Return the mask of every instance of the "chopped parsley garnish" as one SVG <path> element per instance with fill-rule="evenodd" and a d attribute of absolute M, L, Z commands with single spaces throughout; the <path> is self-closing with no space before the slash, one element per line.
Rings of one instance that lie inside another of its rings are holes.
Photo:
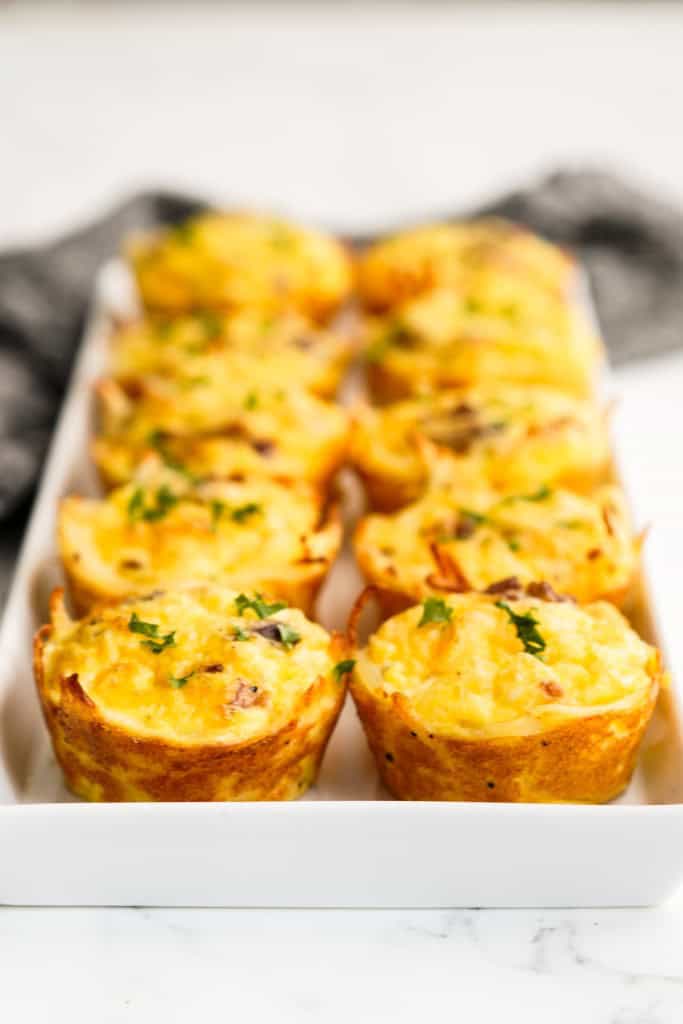
<path fill-rule="evenodd" d="M 196 482 L 196 477 L 178 460 L 169 452 L 166 446 L 164 431 L 156 429 L 151 431 L 147 438 L 148 443 L 157 453 L 167 467 L 183 475 L 192 482 Z"/>
<path fill-rule="evenodd" d="M 469 520 L 476 525 L 481 525 L 489 522 L 489 518 L 485 515 L 469 509 L 460 507 L 458 510 L 459 515 Z"/>
<path fill-rule="evenodd" d="M 180 387 L 184 390 L 190 390 L 199 387 L 207 386 L 210 382 L 210 378 L 205 375 L 196 375 L 198 376 L 185 377 L 180 380 Z"/>
<path fill-rule="evenodd" d="M 258 635 L 271 642 L 282 645 L 285 649 L 289 649 L 301 641 L 301 636 L 290 626 L 286 623 L 272 621 L 261 624 L 254 625 L 251 629 L 252 634 Z"/>
<path fill-rule="evenodd" d="M 512 495 L 502 499 L 499 504 L 506 505 L 519 501 L 540 502 L 549 498 L 552 494 L 552 490 L 544 483 L 534 492 L 528 494 Z"/>
<path fill-rule="evenodd" d="M 253 515 L 261 512 L 261 506 L 253 501 L 240 506 L 238 506 L 230 510 L 230 516 L 232 520 L 238 523 L 243 523 Z"/>
<path fill-rule="evenodd" d="M 194 671 L 190 671 L 189 673 L 181 677 L 177 677 L 172 674 L 169 677 L 169 685 L 174 689 L 179 689 L 186 685 L 190 678 L 194 675 Z"/>
<path fill-rule="evenodd" d="M 551 489 L 547 485 L 543 484 L 537 491 L 523 496 L 523 500 L 535 502 L 543 501 L 550 497 L 552 493 Z"/>
<path fill-rule="evenodd" d="M 129 630 L 134 633 L 142 635 L 149 639 L 142 640 L 143 645 L 148 647 L 154 654 L 158 654 L 169 647 L 175 646 L 175 630 L 163 635 L 159 635 L 159 625 L 155 623 L 151 623 L 140 619 L 134 610 L 128 624 Z"/>
<path fill-rule="evenodd" d="M 214 532 L 225 510 L 225 502 L 215 499 L 210 502 L 211 525 Z"/>
<path fill-rule="evenodd" d="M 509 537 L 505 540 L 510 551 L 514 552 L 518 552 L 521 547 L 520 541 L 514 537 Z"/>
<path fill-rule="evenodd" d="M 579 529 L 584 528 L 585 524 L 582 520 L 578 519 L 571 519 L 569 520 L 562 520 L 558 521 L 557 525 L 564 528 L 569 529 Z"/>
<path fill-rule="evenodd" d="M 537 629 L 538 621 L 531 612 L 520 614 L 515 613 L 505 601 L 496 601 L 495 605 L 505 611 L 511 623 L 515 627 L 518 639 L 522 642 L 525 651 L 542 661 L 541 653 L 546 647 L 546 642 Z"/>
<path fill-rule="evenodd" d="M 337 682 L 341 682 L 342 678 L 352 671 L 356 663 L 355 659 L 347 659 L 341 661 L 334 666 L 332 672 L 333 677 Z"/>
<path fill-rule="evenodd" d="M 259 619 L 264 619 L 278 611 L 285 609 L 287 606 L 285 602 L 275 602 L 270 604 L 265 601 L 260 593 L 256 593 L 254 598 L 249 598 L 242 592 L 235 600 L 235 604 L 238 614 L 242 615 L 246 609 L 252 609 Z"/>
<path fill-rule="evenodd" d="M 162 485 L 156 492 L 153 505 L 145 507 L 145 491 L 141 488 L 136 488 L 129 501 L 127 508 L 128 516 L 131 521 L 140 521 L 155 522 L 164 518 L 173 507 L 177 504 L 179 499 L 166 485 Z"/>
<path fill-rule="evenodd" d="M 252 638 L 252 634 L 238 626 L 234 630 L 232 635 L 232 639 L 236 641 L 248 641 Z"/>
<path fill-rule="evenodd" d="M 446 624 L 451 622 L 453 611 L 442 598 L 428 597 L 423 603 L 423 613 L 417 627 L 422 627 L 428 624 L 435 623 L 439 623 Z"/>
<path fill-rule="evenodd" d="M 301 635 L 286 623 L 273 623 L 279 635 L 279 641 L 285 649 L 290 649 L 301 641 Z"/>
<path fill-rule="evenodd" d="M 247 411 L 251 411 L 255 410 L 258 406 L 259 402 L 257 393 L 251 390 L 247 395 L 244 401 L 244 407 Z"/>
<path fill-rule="evenodd" d="M 144 490 L 139 487 L 134 491 L 129 500 L 127 507 L 128 518 L 134 521 L 142 517 L 144 509 Z"/>

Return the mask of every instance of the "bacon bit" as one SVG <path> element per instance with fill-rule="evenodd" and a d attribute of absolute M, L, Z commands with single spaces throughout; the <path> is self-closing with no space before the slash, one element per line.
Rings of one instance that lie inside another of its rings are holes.
<path fill-rule="evenodd" d="M 471 516 L 463 515 L 459 519 L 455 528 L 454 533 L 456 539 L 461 540 L 467 539 L 473 535 L 477 528 L 477 523 Z"/>
<path fill-rule="evenodd" d="M 224 671 L 224 665 L 220 663 L 216 663 L 204 666 L 200 671 L 204 673 L 220 673 Z"/>
<path fill-rule="evenodd" d="M 560 594 L 546 581 L 530 582 L 526 587 L 526 592 L 529 596 L 536 597 L 549 602 L 561 603 L 568 602 L 575 603 L 571 596 Z"/>
<path fill-rule="evenodd" d="M 265 457 L 271 456 L 276 447 L 274 442 L 269 440 L 257 440 L 259 439 L 251 441 L 252 448 L 259 454 Z"/>
<path fill-rule="evenodd" d="M 482 592 L 489 595 L 500 595 L 514 599 L 522 596 L 522 584 L 520 580 L 517 576 L 512 576 L 496 581 L 490 585 Z"/>
<path fill-rule="evenodd" d="M 473 589 L 462 571 L 453 555 L 445 550 L 435 541 L 430 544 L 430 550 L 438 568 L 438 572 L 431 574 L 427 577 L 427 583 L 437 589 L 455 592 L 461 592 Z"/>
<path fill-rule="evenodd" d="M 609 536 L 614 536 L 614 519 L 613 521 L 614 509 L 610 504 L 607 504 L 602 507 L 602 518 Z"/>
<path fill-rule="evenodd" d="M 564 696 L 564 691 L 558 684 L 553 681 L 543 681 L 539 683 L 540 688 L 550 697 L 557 698 Z"/>
<path fill-rule="evenodd" d="M 227 705 L 228 709 L 237 708 L 245 709 L 264 702 L 264 695 L 258 692 L 258 687 L 249 683 L 243 679 L 239 679 L 236 691 L 234 695 Z"/>
<path fill-rule="evenodd" d="M 596 548 L 592 548 L 587 552 L 587 556 L 588 560 L 594 560 L 602 555 L 602 551 L 600 547 Z"/>
<path fill-rule="evenodd" d="M 80 683 L 78 674 L 74 673 L 69 676 L 62 679 L 62 687 L 66 690 L 75 698 L 88 707 L 95 707 L 95 703 L 85 691 Z"/>

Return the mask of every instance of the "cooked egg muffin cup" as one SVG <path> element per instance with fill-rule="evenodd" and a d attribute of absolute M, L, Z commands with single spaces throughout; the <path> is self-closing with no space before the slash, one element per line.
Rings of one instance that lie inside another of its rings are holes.
<path fill-rule="evenodd" d="M 135 481 L 110 493 L 105 499 L 88 499 L 73 495 L 61 501 L 58 523 L 59 549 L 75 610 L 82 615 L 98 603 L 115 603 L 128 595 L 148 592 L 159 587 L 165 589 L 187 581 L 232 584 L 263 591 L 312 615 L 316 596 L 339 550 L 343 531 L 337 506 L 326 503 L 317 489 L 305 484 L 287 484 L 257 479 L 244 482 L 217 481 L 193 486 L 182 475 L 163 469 L 155 457 L 143 466 Z"/>
<path fill-rule="evenodd" d="M 610 455 L 606 430 L 606 415 L 596 404 L 547 389 L 485 386 L 447 391 L 378 408 L 361 405 L 354 409 L 350 456 L 363 481 L 371 507 L 379 511 L 393 511 L 419 498 L 429 485 L 450 479 L 454 485 L 467 488 L 487 486 L 509 492 L 530 490 L 543 483 L 585 493 L 606 480 Z"/>
<path fill-rule="evenodd" d="M 368 381 L 374 400 L 384 403 L 443 389 L 498 382 L 502 385 L 548 387 L 581 397 L 592 397 L 602 353 L 601 343 L 575 305 L 569 301 L 555 301 L 548 308 L 527 302 L 524 294 L 503 303 L 442 289 L 427 294 L 394 310 L 390 316 L 367 319 L 364 329 L 368 364 Z"/>
<path fill-rule="evenodd" d="M 365 579 L 380 590 L 380 605 L 390 615 L 430 595 L 483 590 L 502 579 L 515 578 L 522 584 L 540 580 L 583 603 L 604 599 L 621 606 L 630 595 L 639 560 L 642 538 L 633 535 L 623 493 L 615 485 L 604 485 L 588 497 L 542 486 L 527 494 L 504 494 L 488 491 L 460 491 L 452 487 L 431 491 L 418 502 L 390 515 L 370 515 L 360 520 L 353 539 L 356 556 Z"/>
<path fill-rule="evenodd" d="M 357 654 L 350 688 L 382 781 L 395 797 L 409 800 L 603 803 L 617 797 L 628 784 L 635 766 L 639 745 L 654 707 L 663 673 L 659 653 L 641 640 L 613 605 L 598 603 L 583 607 L 522 596 L 518 598 L 467 594 L 414 607 L 387 621 Z"/>
<path fill-rule="evenodd" d="M 325 401 L 296 386 L 272 387 L 230 375 L 218 381 L 201 382 L 188 392 L 175 381 L 162 378 L 144 378 L 128 391 L 113 379 L 99 381 L 96 390 L 100 429 L 90 449 L 104 488 L 112 488 L 129 481 L 145 458 L 156 451 L 171 468 L 179 468 L 193 479 L 264 477 L 305 481 L 325 489 L 347 456 L 350 427 L 348 413 L 338 405 Z"/>
<path fill-rule="evenodd" d="M 325 329 L 301 314 L 292 312 L 271 315 L 257 309 L 244 309 L 230 315 L 207 311 L 175 318 L 148 316 L 119 326 L 113 333 L 110 344 L 112 375 L 129 387 L 141 378 L 152 375 L 168 376 L 184 381 L 189 387 L 193 380 L 215 376 L 226 369 L 238 378 L 248 376 L 256 385 L 259 380 L 272 383 L 291 380 L 323 397 L 333 397 L 355 349 L 354 329 L 350 319 L 334 330 Z"/>
<path fill-rule="evenodd" d="M 439 287 L 462 288 L 486 270 L 492 270 L 531 289 L 554 296 L 564 296 L 575 274 L 575 263 L 567 253 L 518 225 L 499 219 L 488 218 L 466 222 L 436 223 L 417 227 L 382 239 L 369 247 L 358 260 L 356 271 L 357 286 L 361 299 L 367 308 L 379 311 L 389 310 L 402 303 Z"/>
<path fill-rule="evenodd" d="M 64 609 L 61 592 L 53 594 L 50 623 L 37 632 L 34 648 L 35 677 L 44 716 L 67 786 L 77 795 L 90 801 L 221 801 L 282 800 L 298 798 L 314 782 L 329 737 L 345 698 L 344 674 L 336 665 L 344 645 L 298 611 L 216 587 L 178 590 L 99 609 L 82 621 L 71 621 Z"/>
<path fill-rule="evenodd" d="M 351 260 L 345 248 L 331 236 L 275 218 L 246 213 L 207 213 L 190 219 L 176 226 L 136 239 L 129 245 L 127 253 L 143 304 L 150 310 L 170 315 L 177 315 L 198 310 L 260 309 L 267 311 L 296 310 L 320 321 L 329 317 L 349 295 L 352 285 Z"/>

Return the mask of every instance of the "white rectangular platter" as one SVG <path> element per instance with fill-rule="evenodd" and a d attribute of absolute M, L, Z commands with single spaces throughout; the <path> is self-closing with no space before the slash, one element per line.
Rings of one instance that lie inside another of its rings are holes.
<path fill-rule="evenodd" d="M 184 804 L 88 804 L 77 802 L 64 788 L 41 717 L 32 679 L 31 644 L 34 631 L 46 619 L 47 597 L 61 577 L 54 547 L 57 500 L 67 492 L 94 493 L 96 487 L 88 456 L 93 380 L 104 371 L 111 315 L 128 313 L 133 296 L 123 266 L 113 262 L 102 271 L 89 323 L 52 446 L 4 614 L 0 644 L 0 904 L 57 905 L 477 907 L 647 905 L 664 899 L 683 875 L 683 744 L 675 690 L 661 694 L 632 783 L 620 801 L 604 806 L 398 802 L 381 790 L 354 709 L 349 701 L 327 751 L 319 781 L 308 797 L 296 803 Z M 321 598 L 320 615 L 326 625 L 340 627 L 361 584 L 347 549 L 330 576 Z M 644 583 L 637 626 L 647 639 L 662 641 L 656 637 Z M 349 479 L 346 483 L 347 506 L 356 505 L 360 498 Z"/>

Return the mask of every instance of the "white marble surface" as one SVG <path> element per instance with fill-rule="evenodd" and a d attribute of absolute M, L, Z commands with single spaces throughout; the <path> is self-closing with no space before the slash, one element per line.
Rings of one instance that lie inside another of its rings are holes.
<path fill-rule="evenodd" d="M 456 8 L 265 6 L 237 9 L 219 5 L 7 5 L 0 12 L 0 243 L 46 237 L 141 184 L 164 183 L 263 204 L 353 229 L 474 200 L 564 160 L 603 159 L 683 201 L 683 144 L 679 110 L 683 87 L 683 9 L 677 5 L 485 5 Z M 478 1024 L 495 1020 L 616 1024 L 679 1024 L 683 1019 L 683 891 L 662 908 L 636 911 L 300 911 L 56 910 L 0 909 L 0 1017 L 13 1024 L 40 1019 L 91 1021 L 225 1019 L 248 1021 L 410 1021 L 426 1017 Z M 651 543 L 661 608 L 677 664 L 683 667 L 677 621 L 683 499 L 680 451 L 683 354 L 622 372 L 617 380 L 629 416 L 625 453 L 641 518 L 656 522 Z"/>

